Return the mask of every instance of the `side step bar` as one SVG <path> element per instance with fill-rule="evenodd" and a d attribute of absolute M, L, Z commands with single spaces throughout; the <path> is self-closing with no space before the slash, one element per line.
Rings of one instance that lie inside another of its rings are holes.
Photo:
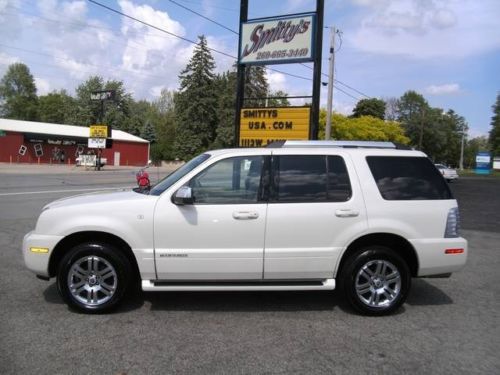
<path fill-rule="evenodd" d="M 335 290 L 335 279 L 326 279 L 321 281 L 268 281 L 246 282 L 223 281 L 217 282 L 211 282 L 173 281 L 164 281 L 142 280 L 142 287 L 143 291 L 289 291 L 312 290 Z"/>

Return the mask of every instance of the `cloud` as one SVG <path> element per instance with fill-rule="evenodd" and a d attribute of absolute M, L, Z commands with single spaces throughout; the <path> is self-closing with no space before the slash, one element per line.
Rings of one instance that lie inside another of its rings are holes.
<path fill-rule="evenodd" d="M 9 65 L 20 61 L 18 57 L 12 56 L 2 52 L 0 52 L 0 65 L 4 65 L 7 66 Z"/>
<path fill-rule="evenodd" d="M 453 26 L 457 23 L 457 19 L 456 14 L 452 11 L 448 9 L 438 9 L 431 17 L 431 21 L 433 26 L 439 29 L 445 29 Z"/>
<path fill-rule="evenodd" d="M 425 90 L 425 92 L 431 95 L 447 95 L 460 93 L 461 90 L 459 84 L 455 83 L 451 83 L 447 84 L 437 85 L 432 85 L 428 86 Z"/>
<path fill-rule="evenodd" d="M 346 103 L 338 100 L 333 102 L 333 111 L 341 114 L 347 116 L 351 115 L 355 105 L 351 103 Z"/>
<path fill-rule="evenodd" d="M 17 9 L 19 9 L 19 2 L 16 0 L 0 0 L 0 41 L 11 42 L 17 39 L 22 32 L 22 19 L 17 13 Z"/>
<path fill-rule="evenodd" d="M 429 59 L 441 57 L 458 58 L 469 56 L 500 48 L 500 36 L 498 32 L 497 17 L 500 11 L 500 3 L 496 0 L 451 0 L 447 1 L 437 0 L 384 0 L 380 1 L 362 0 L 351 0 L 357 5 L 362 20 L 355 32 L 345 35 L 345 39 L 355 48 L 364 52 L 379 54 L 400 55 L 418 59 Z"/>
<path fill-rule="evenodd" d="M 51 88 L 50 83 L 46 79 L 38 77 L 35 77 L 34 79 L 37 89 L 37 95 L 45 95 L 49 93 Z"/>
<path fill-rule="evenodd" d="M 283 91 L 287 91 L 287 83 L 285 75 L 281 73 L 272 71 L 266 69 L 266 77 L 269 87 L 270 91 L 274 92 L 279 90 Z"/>
<path fill-rule="evenodd" d="M 146 69 L 150 71 L 156 72 L 164 68 L 163 64 L 167 63 L 171 63 L 171 59 L 176 56 L 180 40 L 173 36 L 164 34 L 145 25 L 127 18 L 123 18 L 121 28 L 122 35 L 126 38 L 127 42 L 122 58 L 122 67 L 131 70 L 141 70 Z M 136 5 L 129 1 L 118 1 L 123 12 L 149 24 L 162 28 L 174 34 L 182 36 L 185 35 L 185 31 L 180 23 L 171 19 L 167 12 L 158 11 L 147 5 Z M 165 59 L 168 55 L 169 59 Z"/>
<path fill-rule="evenodd" d="M 233 44 L 232 46 L 228 46 L 228 42 L 227 38 L 210 36 L 211 35 L 207 35 L 207 44 L 209 48 L 226 53 L 228 55 L 238 55 L 234 52 L 237 50 L 237 40 L 234 38 L 229 39 L 229 43 Z M 212 55 L 216 61 L 216 72 L 221 73 L 229 70 L 233 70 L 236 59 L 231 58 L 212 51 Z M 189 51 L 190 53 L 189 57 L 191 57 L 192 51 Z"/>

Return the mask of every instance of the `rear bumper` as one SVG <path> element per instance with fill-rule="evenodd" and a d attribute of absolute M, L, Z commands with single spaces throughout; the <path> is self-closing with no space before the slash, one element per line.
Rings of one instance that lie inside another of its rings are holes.
<path fill-rule="evenodd" d="M 27 268 L 39 276 L 49 277 L 49 272 L 48 268 L 50 256 L 57 243 L 64 237 L 59 236 L 43 235 L 37 234 L 33 232 L 29 232 L 23 239 L 22 249 L 24 261 Z"/>
<path fill-rule="evenodd" d="M 452 273 L 458 271 L 464 267 L 466 263 L 468 251 L 468 242 L 463 238 L 457 238 L 426 239 L 410 240 L 410 241 L 417 253 L 419 264 L 418 276 L 428 276 Z M 447 254 L 446 251 L 451 249 L 463 249 L 463 252 L 459 253 Z"/>

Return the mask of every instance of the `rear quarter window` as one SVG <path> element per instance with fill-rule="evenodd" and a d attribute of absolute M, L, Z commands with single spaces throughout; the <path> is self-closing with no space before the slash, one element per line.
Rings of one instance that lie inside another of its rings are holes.
<path fill-rule="evenodd" d="M 368 164 L 382 197 L 386 200 L 433 200 L 452 199 L 453 197 L 447 183 L 439 172 L 429 159 L 424 157 L 375 156 L 368 156 L 366 159 Z"/>

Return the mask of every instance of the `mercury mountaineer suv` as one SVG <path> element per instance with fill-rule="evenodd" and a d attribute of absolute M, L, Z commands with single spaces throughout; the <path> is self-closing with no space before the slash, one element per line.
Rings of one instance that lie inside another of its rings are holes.
<path fill-rule="evenodd" d="M 457 203 L 443 177 L 423 152 L 400 149 L 388 142 L 287 141 L 269 148 L 215 150 L 199 155 L 163 179 L 146 194 L 128 190 L 110 193 L 87 194 L 58 200 L 44 207 L 34 230 L 26 235 L 23 242 L 23 253 L 26 266 L 43 280 L 56 277 L 59 293 L 70 307 L 89 313 L 104 312 L 116 307 L 127 295 L 127 291 L 141 283 L 143 291 L 229 291 L 340 290 L 355 309 L 364 314 L 379 315 L 391 313 L 402 305 L 407 297 L 413 277 L 447 276 L 463 267 L 467 256 L 467 241 L 459 236 L 459 216 Z"/>

